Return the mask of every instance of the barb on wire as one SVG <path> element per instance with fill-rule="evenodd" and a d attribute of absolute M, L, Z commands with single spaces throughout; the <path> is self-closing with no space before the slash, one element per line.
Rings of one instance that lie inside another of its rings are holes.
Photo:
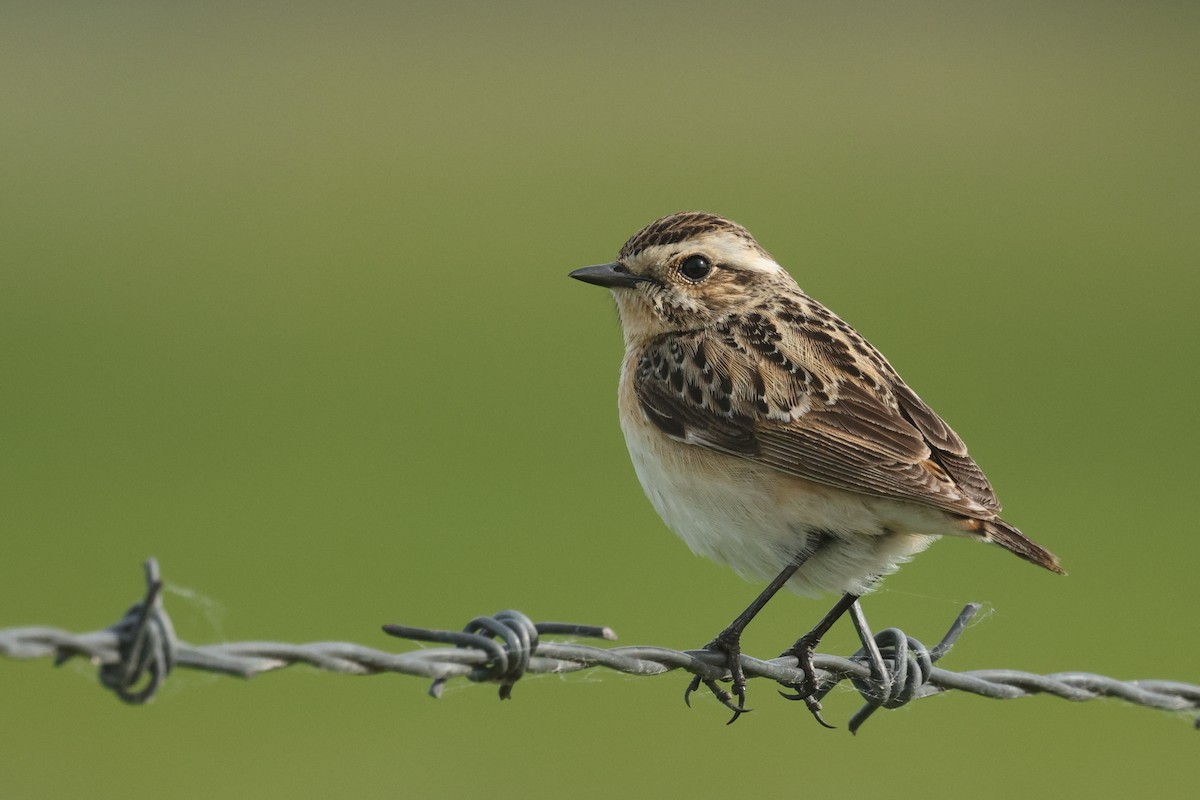
<path fill-rule="evenodd" d="M 562 623 L 533 623 L 521 612 L 506 611 L 472 620 L 461 633 L 387 624 L 384 632 L 403 638 L 454 646 L 395 653 L 344 642 L 309 643 L 243 642 L 196 646 L 177 640 L 163 604 L 157 561 L 150 559 L 145 566 L 147 593 L 114 625 L 101 631 L 77 634 L 46 626 L 0 629 L 0 655 L 16 659 L 52 657 L 57 665 L 73 657 L 85 657 L 99 666 L 101 683 L 125 702 L 141 705 L 156 694 L 173 668 L 181 667 L 247 678 L 300 663 L 341 674 L 364 675 L 391 672 L 432 678 L 430 693 L 437 698 L 448 680 L 459 677 L 498 684 L 501 699 L 508 699 L 516 682 L 526 673 L 565 673 L 601 667 L 633 675 L 659 675 L 678 669 L 716 680 L 729 678 L 722 654 L 704 650 L 679 651 L 661 647 L 643 646 L 605 648 L 543 639 L 544 634 L 615 640 L 610 628 Z M 842 681 L 849 681 L 867 702 L 849 721 L 853 733 L 879 708 L 893 709 L 919 698 L 956 690 L 994 699 L 1013 699 L 1040 693 L 1074 701 L 1112 697 L 1149 708 L 1178 712 L 1200 713 L 1200 685 L 1164 680 L 1122 681 L 1091 673 L 1067 672 L 1044 675 L 1005 669 L 952 672 L 933 665 L 950 650 L 980 606 L 967 605 L 940 642 L 932 650 L 895 627 L 872 636 L 860 610 L 852 609 L 852 618 L 864 642 L 874 645 L 847 658 L 818 654 L 813 658 L 819 680 L 813 699 L 819 701 Z M 793 688 L 804 676 L 793 656 L 763 660 L 741 656 L 746 678 L 765 678 Z"/>

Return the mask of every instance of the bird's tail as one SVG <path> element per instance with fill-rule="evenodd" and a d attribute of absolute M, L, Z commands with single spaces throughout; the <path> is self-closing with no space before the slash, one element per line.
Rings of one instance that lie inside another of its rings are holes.
<path fill-rule="evenodd" d="M 982 530 L 985 540 L 996 543 L 1020 557 L 1046 569 L 1061 575 L 1066 574 L 1057 557 L 1043 547 L 1027 537 L 1014 527 L 998 517 L 982 522 Z"/>

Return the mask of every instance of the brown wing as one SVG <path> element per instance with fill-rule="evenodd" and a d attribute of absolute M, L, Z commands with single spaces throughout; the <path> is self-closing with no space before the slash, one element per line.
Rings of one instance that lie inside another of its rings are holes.
<path fill-rule="evenodd" d="M 995 514 L 1001 512 L 1001 505 L 990 483 L 980 468 L 969 455 L 965 444 L 957 434 L 905 384 L 897 376 L 894 388 L 900 412 L 919 430 L 932 450 L 932 456 L 968 497 Z"/>
<path fill-rule="evenodd" d="M 698 331 L 662 336 L 644 349 L 635 376 L 637 395 L 647 417 L 672 438 L 753 460 L 805 479 L 849 490 L 892 497 L 974 517 L 991 518 L 999 507 L 991 488 L 955 433 L 910 390 L 870 345 L 859 339 L 860 347 L 830 347 L 837 339 L 798 323 L 781 332 L 765 315 L 753 314 L 733 319 L 713 331 Z"/>

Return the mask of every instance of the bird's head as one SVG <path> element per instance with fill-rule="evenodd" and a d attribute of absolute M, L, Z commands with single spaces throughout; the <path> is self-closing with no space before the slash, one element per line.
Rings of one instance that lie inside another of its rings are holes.
<path fill-rule="evenodd" d="M 725 218 L 704 212 L 681 212 L 658 219 L 627 240 L 613 263 L 581 268 L 570 273 L 572 278 L 612 289 L 627 341 L 634 341 L 666 333 L 707 328 L 731 314 L 745 311 L 769 298 L 776 288 L 795 287 L 793 279 L 763 250 L 745 228 Z"/>

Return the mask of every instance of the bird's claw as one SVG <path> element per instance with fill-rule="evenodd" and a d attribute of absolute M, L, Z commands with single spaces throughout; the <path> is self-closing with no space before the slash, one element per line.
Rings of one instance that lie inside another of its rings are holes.
<path fill-rule="evenodd" d="M 818 683 L 814 663 L 814 644 L 807 637 L 803 637 L 781 655 L 781 657 L 794 656 L 798 661 L 798 668 L 803 672 L 803 679 L 799 682 L 785 685 L 794 690 L 793 693 L 778 692 L 783 698 L 794 701 L 804 701 L 807 708 L 819 724 L 826 728 L 832 729 L 836 727 L 827 723 L 821 715 L 822 705 L 814 696 L 818 690 Z"/>
<path fill-rule="evenodd" d="M 803 678 L 799 683 L 786 684 L 795 691 L 794 695 L 783 695 L 789 699 L 797 700 L 809 697 L 817 691 L 818 687 L 816 672 L 813 662 L 814 656 L 814 644 L 806 637 L 802 637 L 791 647 L 782 653 L 780 657 L 794 656 L 798 662 L 797 668 L 803 672 Z"/>
<path fill-rule="evenodd" d="M 807 708 L 817 722 L 824 727 L 828 729 L 836 729 L 836 727 L 825 721 L 821 713 L 822 709 L 821 703 L 815 698 L 810 695 L 803 695 L 799 693 L 789 694 L 781 691 L 779 694 L 786 699 L 794 701 L 801 700 L 805 703 Z"/>
<path fill-rule="evenodd" d="M 740 688 L 735 687 L 732 693 L 719 686 L 715 680 L 694 676 L 684 695 L 685 702 L 690 708 L 690 695 L 699 688 L 701 684 L 705 685 L 724 706 L 734 712 L 727 724 L 731 724 L 743 714 L 752 710 L 744 707 L 745 699 L 744 687 Z"/>
<path fill-rule="evenodd" d="M 740 660 L 741 655 L 739 637 L 730 635 L 727 630 L 705 646 L 705 650 L 724 654 L 732 683 L 732 691 L 728 691 L 720 686 L 715 679 L 694 675 L 684 695 L 685 704 L 690 708 L 690 697 L 703 683 L 724 706 L 734 712 L 727 724 L 732 724 L 743 714 L 752 710 L 745 707 L 746 689 L 746 678 Z"/>

